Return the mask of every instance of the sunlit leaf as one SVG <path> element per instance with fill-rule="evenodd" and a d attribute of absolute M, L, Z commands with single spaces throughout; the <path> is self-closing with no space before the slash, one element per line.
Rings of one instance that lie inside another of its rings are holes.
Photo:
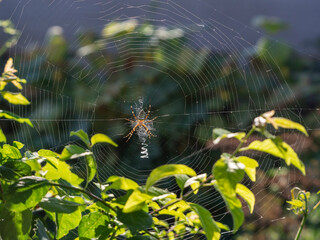
<path fill-rule="evenodd" d="M 91 155 L 87 155 L 89 156 L 85 156 L 85 158 L 87 166 L 87 184 L 91 181 L 92 181 L 95 176 L 97 172 L 97 167 L 94 157 Z"/>
<path fill-rule="evenodd" d="M 22 157 L 22 156 L 18 148 L 15 147 L 8 144 L 4 144 L 0 152 L 1 152 L 3 158 L 17 159 L 21 159 Z"/>
<path fill-rule="evenodd" d="M 205 174 L 201 174 L 190 178 L 185 182 L 184 187 L 185 188 L 187 188 L 189 186 L 194 190 L 194 194 L 197 194 L 199 189 L 198 189 L 200 185 L 200 183 L 206 179 L 207 175 Z"/>
<path fill-rule="evenodd" d="M 9 119 L 14 120 L 20 123 L 26 123 L 30 126 L 33 127 L 32 123 L 31 123 L 30 119 L 26 118 L 21 118 L 21 117 L 17 115 L 6 111 L 0 110 L 0 117 L 3 117 Z"/>
<path fill-rule="evenodd" d="M 79 208 L 77 210 L 71 213 L 58 213 L 57 216 L 58 229 L 57 230 L 56 238 L 59 239 L 63 237 L 69 233 L 69 231 L 77 227 L 78 227 L 79 224 L 81 220 L 81 212 Z"/>
<path fill-rule="evenodd" d="M 250 211 L 250 213 L 252 213 L 254 209 L 255 201 L 255 197 L 253 193 L 245 186 L 239 183 L 238 183 L 236 187 L 236 193 L 244 199 L 247 203 L 249 207 Z"/>
<path fill-rule="evenodd" d="M 146 201 L 152 199 L 152 196 L 142 193 L 138 190 L 135 190 L 129 197 L 123 209 L 123 213 L 127 213 L 136 211 L 141 210 L 144 206 Z"/>
<path fill-rule="evenodd" d="M 31 176 L 21 178 L 15 183 L 9 187 L 7 192 L 3 195 L 6 201 L 7 206 L 14 211 L 23 211 L 27 209 L 31 208 L 37 205 L 41 200 L 45 196 L 49 189 L 49 182 L 46 180 L 47 179 Z"/>
<path fill-rule="evenodd" d="M 82 238 L 89 239 L 98 239 L 99 237 L 103 232 L 104 231 L 109 230 L 107 226 L 109 221 L 107 216 L 104 214 L 100 212 L 92 212 L 82 217 L 81 221 L 78 228 L 78 233 L 81 240 Z"/>
<path fill-rule="evenodd" d="M 59 155 L 54 152 L 50 150 L 44 149 L 42 149 L 38 151 L 39 156 L 44 158 L 48 160 L 50 163 L 51 164 L 52 164 L 56 169 L 59 164 L 59 160 L 57 158 L 58 156 Z"/>
<path fill-rule="evenodd" d="M 67 181 L 71 184 L 77 186 L 84 181 L 83 180 L 83 179 L 78 176 L 72 172 L 71 173 L 70 165 L 69 165 L 63 161 L 58 161 L 58 164 L 54 167 L 50 164 L 46 164 L 42 169 L 45 173 L 45 178 L 49 180 L 59 180 L 60 178 Z"/>
<path fill-rule="evenodd" d="M 6 137 L 1 128 L 0 129 L 0 144 L 2 142 L 6 143 Z"/>
<path fill-rule="evenodd" d="M 283 142 L 280 138 L 275 138 L 277 139 L 267 139 L 263 141 L 260 141 L 256 140 L 249 144 L 249 146 L 244 148 L 240 149 L 240 151 L 250 150 L 254 150 L 268 153 L 274 156 L 284 159 L 285 161 L 288 166 L 292 164 L 296 167 L 305 175 L 305 167 L 303 163 L 298 157 L 296 153 L 287 143 Z"/>
<path fill-rule="evenodd" d="M 282 128 L 291 129 L 295 129 L 303 133 L 307 136 L 308 136 L 308 134 L 305 128 L 305 127 L 298 123 L 297 123 L 285 118 L 275 117 L 274 116 L 273 120 L 276 124 L 278 126 Z"/>
<path fill-rule="evenodd" d="M 184 188 L 185 183 L 190 177 L 188 175 L 184 174 L 179 174 L 181 175 L 176 175 L 176 180 L 177 184 L 182 191 L 183 191 L 185 187 Z"/>
<path fill-rule="evenodd" d="M 244 170 L 240 168 L 229 168 L 230 162 L 233 162 L 233 160 L 226 157 L 223 157 L 215 163 L 213 169 L 213 174 L 216 180 L 215 188 L 219 191 L 223 198 L 229 210 L 232 215 L 233 221 L 233 228 L 236 232 L 242 224 L 244 220 L 244 216 L 241 203 L 236 194 L 236 189 L 237 183 L 241 181 L 244 175 Z"/>
<path fill-rule="evenodd" d="M 256 169 L 259 165 L 257 161 L 251 158 L 244 156 L 240 156 L 235 159 L 245 165 L 245 169 L 244 170 L 250 179 L 254 182 L 256 181 Z"/>
<path fill-rule="evenodd" d="M 146 183 L 146 188 L 147 190 L 153 185 L 157 182 L 163 179 L 168 177 L 173 176 L 180 174 L 185 174 L 191 176 L 196 176 L 196 172 L 192 169 L 191 168 L 181 164 L 166 164 L 168 165 L 164 165 L 157 168 L 152 171 L 149 176 Z"/>
<path fill-rule="evenodd" d="M 217 225 L 221 230 L 230 231 L 230 229 L 227 225 L 223 224 L 220 222 L 215 221 L 217 222 L 215 222 Z"/>
<path fill-rule="evenodd" d="M 31 103 L 20 93 L 13 93 L 5 91 L 2 91 L 1 93 L 4 99 L 6 99 L 9 103 L 19 105 L 27 105 Z"/>
<path fill-rule="evenodd" d="M 196 212 L 200 219 L 201 223 L 202 226 L 205 232 L 206 238 L 209 240 L 219 240 L 220 238 L 220 229 L 216 223 L 213 219 L 210 212 L 208 210 L 198 204 L 192 203 L 190 205 L 195 212 Z"/>
<path fill-rule="evenodd" d="M 16 141 L 13 141 L 13 146 L 19 149 L 22 149 L 24 146 L 24 144 L 20 142 Z"/>
<path fill-rule="evenodd" d="M 21 212 L 14 212 L 10 211 L 4 207 L 3 207 L 1 208 L 0 209 L 0 217 L 1 221 L 0 226 L 0 239 L 5 240 L 12 240 L 17 239 L 22 240 L 26 240 L 30 239 L 29 234 L 31 228 L 32 216 L 32 212 L 28 209 Z"/>
<path fill-rule="evenodd" d="M 72 131 L 70 134 L 70 136 L 76 136 L 80 138 L 87 146 L 90 146 L 90 143 L 88 135 L 81 129 L 82 130 L 75 131 L 77 132 Z"/>
<path fill-rule="evenodd" d="M 108 143 L 116 147 L 118 147 L 118 146 L 112 139 L 107 136 L 103 134 L 98 133 L 93 136 L 92 135 L 91 142 L 92 146 L 96 144 L 97 143 Z"/>
<path fill-rule="evenodd" d="M 104 190 L 106 191 L 107 190 L 113 189 L 120 190 L 125 190 L 136 189 L 140 186 L 137 183 L 130 179 L 124 177 L 114 176 L 110 176 L 106 182 L 112 182 L 112 184 Z"/>

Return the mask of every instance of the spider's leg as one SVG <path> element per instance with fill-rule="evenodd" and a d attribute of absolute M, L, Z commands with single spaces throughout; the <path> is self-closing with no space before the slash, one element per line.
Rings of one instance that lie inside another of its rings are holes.
<path fill-rule="evenodd" d="M 137 121 L 138 119 L 135 114 L 132 106 L 131 107 L 132 114 Z"/>
<path fill-rule="evenodd" d="M 146 123 L 152 122 L 159 117 L 156 117 L 154 118 L 153 119 L 144 121 Z"/>
<path fill-rule="evenodd" d="M 129 134 L 124 137 L 125 138 L 127 138 L 126 142 L 128 142 L 132 136 L 139 124 L 137 124 L 131 131 Z"/>
<path fill-rule="evenodd" d="M 151 137 L 150 136 L 156 137 L 156 135 L 152 134 L 150 130 L 149 130 L 147 126 L 144 125 L 146 124 L 142 124 L 142 125 L 145 129 L 147 132 L 149 136 L 150 139 Z"/>
<path fill-rule="evenodd" d="M 126 121 L 135 122 L 137 122 L 131 119 L 125 119 Z"/>
<path fill-rule="evenodd" d="M 151 105 L 149 105 L 149 108 L 147 113 L 144 119 L 145 121 L 147 119 L 150 113 L 151 109 Z"/>

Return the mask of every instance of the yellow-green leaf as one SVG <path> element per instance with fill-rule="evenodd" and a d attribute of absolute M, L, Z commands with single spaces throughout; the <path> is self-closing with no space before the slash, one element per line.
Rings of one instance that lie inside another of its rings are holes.
<path fill-rule="evenodd" d="M 22 118 L 17 115 L 6 111 L 0 110 L 0 117 L 4 117 L 5 118 L 14 120 L 21 123 L 26 123 L 32 127 L 33 127 L 32 123 L 31 123 L 30 119 L 26 118 Z"/>
<path fill-rule="evenodd" d="M 151 199 L 152 197 L 146 194 L 142 193 L 138 190 L 135 190 L 129 197 L 123 209 L 123 213 L 128 213 L 140 210 L 144 207 L 146 201 Z"/>
<path fill-rule="evenodd" d="M 100 133 L 99 133 L 92 136 L 91 141 L 92 146 L 96 144 L 97 143 L 108 143 L 116 147 L 118 147 L 118 146 L 112 139 L 105 135 Z"/>
<path fill-rule="evenodd" d="M 238 183 L 236 187 L 236 193 L 244 199 L 247 203 L 249 207 L 250 211 L 250 213 L 252 213 L 254 209 L 255 201 L 255 197 L 253 193 L 245 186 L 239 183 Z"/>
<path fill-rule="evenodd" d="M 291 129 L 295 129 L 303 133 L 307 136 L 308 136 L 308 134 L 305 128 L 305 127 L 298 123 L 297 123 L 285 118 L 275 117 L 274 116 L 273 120 L 276 124 L 278 126 L 282 128 Z"/>
<path fill-rule="evenodd" d="M 113 183 L 104 190 L 106 191 L 111 189 L 122 190 L 126 190 L 137 189 L 139 186 L 136 182 L 130 179 L 124 177 L 114 176 L 110 176 L 107 181 L 107 182 L 111 182 Z"/>
<path fill-rule="evenodd" d="M 86 132 L 85 132 L 81 129 L 77 131 L 72 131 L 70 134 L 70 136 L 75 136 L 79 137 L 89 148 L 90 143 L 89 138 Z"/>
<path fill-rule="evenodd" d="M 210 212 L 208 210 L 198 204 L 192 203 L 190 205 L 192 209 L 196 212 L 200 219 L 201 223 L 202 226 L 205 232 L 206 238 L 209 240 L 219 240 L 220 238 L 220 229 L 216 223 L 213 219 Z"/>
<path fill-rule="evenodd" d="M 0 129 L 0 142 L 2 142 L 6 143 L 6 137 L 1 128 Z"/>
<path fill-rule="evenodd" d="M 257 161 L 251 158 L 244 156 L 239 156 L 241 157 L 237 157 L 236 160 L 244 164 L 245 165 L 245 169 L 244 170 L 250 179 L 254 182 L 256 181 L 256 169 L 259 165 Z"/>
<path fill-rule="evenodd" d="M 168 165 L 164 165 L 157 168 L 152 171 L 149 176 L 146 183 L 146 190 L 147 190 L 153 185 L 157 182 L 163 179 L 168 177 L 177 175 L 181 174 L 185 174 L 191 176 L 196 176 L 196 172 L 191 168 L 186 166 L 187 165 L 179 164 L 166 164 Z"/>
<path fill-rule="evenodd" d="M 298 157 L 296 153 L 289 145 L 278 138 L 274 139 L 267 139 L 263 141 L 253 141 L 248 147 L 240 149 L 240 151 L 250 150 L 254 150 L 268 153 L 274 156 L 284 159 L 286 163 L 288 166 L 292 164 L 296 167 L 305 175 L 305 167 L 303 163 Z"/>
<path fill-rule="evenodd" d="M 4 91 L 2 92 L 1 93 L 4 99 L 6 99 L 9 103 L 19 105 L 27 105 L 31 103 L 20 93 L 13 93 L 5 91 Z"/>

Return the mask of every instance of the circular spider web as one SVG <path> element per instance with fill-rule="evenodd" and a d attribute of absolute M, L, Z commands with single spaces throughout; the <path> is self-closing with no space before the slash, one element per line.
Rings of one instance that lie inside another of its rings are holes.
<path fill-rule="evenodd" d="M 275 108 L 277 116 L 285 117 L 304 124 L 302 116 L 312 116 L 315 126 L 307 126 L 307 130 L 315 130 L 319 119 L 313 112 L 317 109 L 300 106 L 297 89 L 290 88 L 281 65 L 281 56 L 277 55 L 279 46 L 290 52 L 291 47 L 274 40 L 199 1 L 193 1 L 194 6 L 200 6 L 210 13 L 205 18 L 176 1 L 89 1 L 58 1 L 42 2 L 29 0 L 1 4 L 11 4 L 10 18 L 22 32 L 16 48 L 10 50 L 9 55 L 14 58 L 19 74 L 28 80 L 24 93 L 31 102 L 30 106 L 10 106 L 10 110 L 22 116 L 29 117 L 34 124 L 34 128 L 10 122 L 13 138 L 26 144 L 28 149 L 49 148 L 59 152 L 66 144 L 75 143 L 76 139 L 69 136 L 70 132 L 82 129 L 90 134 L 105 133 L 119 144 L 118 149 L 108 145 L 100 145 L 94 149 L 97 156 L 100 177 L 105 180 L 112 175 L 119 175 L 133 179 L 142 184 L 152 169 L 165 163 L 183 163 L 193 168 L 199 173 L 210 172 L 212 166 L 223 151 L 235 150 L 235 142 L 214 146 L 211 141 L 213 128 L 224 128 L 232 132 L 247 131 L 255 116 Z M 260 166 L 257 181 L 253 183 L 245 178 L 244 182 L 256 195 L 256 211 L 246 219 L 247 224 L 254 223 L 257 227 L 256 231 L 283 218 L 270 214 L 275 202 L 299 180 L 296 170 L 282 178 L 284 162 L 265 155 L 248 154 L 258 160 Z M 192 199 L 210 210 L 215 220 L 230 224 L 230 216 L 219 194 L 212 189 L 206 189 Z M 146 126 L 154 136 L 150 136 L 143 127 L 138 127 L 128 141 L 124 138 L 136 125 L 126 119 L 135 120 L 131 111 L 131 105 L 138 119 L 143 119 L 151 105 L 149 121 Z M 288 130 L 282 132 L 287 139 L 294 138 L 291 146 L 303 146 L 305 138 L 295 138 L 295 134 Z M 175 192 L 179 189 L 173 180 L 159 185 Z M 73 167 L 81 174 L 85 174 L 85 166 L 80 162 Z M 269 44 L 260 45 L 245 36 L 253 36 Z M 280 190 L 271 189 L 281 181 L 286 183 L 285 188 Z M 223 232 L 223 238 L 231 236 L 232 232 Z M 184 239 L 193 238 L 189 233 L 184 233 Z M 243 211 L 248 212 L 246 204 Z M 272 190 L 273 194 L 265 194 Z"/>

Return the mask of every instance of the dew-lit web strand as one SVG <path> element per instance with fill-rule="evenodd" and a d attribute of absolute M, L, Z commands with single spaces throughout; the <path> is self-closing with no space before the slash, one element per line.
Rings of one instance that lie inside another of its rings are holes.
<path fill-rule="evenodd" d="M 198 92 L 199 90 L 199 88 L 196 88 L 190 80 L 190 83 L 187 83 L 187 87 L 190 84 L 194 90 L 194 92 Z M 234 90 L 236 94 L 236 91 L 237 93 L 235 86 L 233 87 L 229 87 L 225 89 L 233 92 L 231 93 L 235 93 L 232 91 Z M 193 116 L 198 113 L 191 112 L 189 113 L 184 113 L 185 116 Z M 204 158 L 204 157 L 198 159 L 200 164 L 206 161 Z M 248 112 L 254 111 L 255 112 L 258 110 L 256 109 L 249 109 L 248 107 Z M 283 110 L 281 110 L 280 113 L 281 114 L 285 111 Z M 53 101 L 54 97 L 51 97 L 51 101 Z M 168 116 L 173 116 L 173 114 L 168 114 Z M 164 124 L 171 124 L 171 122 L 168 122 Z M 45 94 L 43 94 L 43 98 L 45 99 Z M 235 107 L 237 105 L 231 104 Z M 238 111 L 233 111 L 231 112 L 240 112 Z M 140 169 L 139 172 L 139 173 L 142 172 Z M 278 84 L 279 83 L 276 83 L 276 87 Z M 122 7 L 121 9 L 126 9 Z M 270 78 L 274 80 L 276 79 L 272 78 Z M 61 3 L 62 3 L 62 1 L 58 2 Z M 90 75 L 90 72 L 87 74 Z M 160 128 L 159 130 L 161 130 L 161 125 Z M 163 106 L 163 108 L 165 107 L 167 106 Z M 232 111 L 228 111 L 228 112 L 232 113 L 230 112 Z M 173 4 L 172 2 L 169 3 Z M 54 2 L 50 3 L 53 4 L 53 3 Z M 169 5 L 168 2 L 167 5 Z M 252 74 L 252 72 L 249 73 Z M 144 172 L 146 172 L 146 171 L 142 171 Z M 239 71 L 241 70 L 240 68 Z M 199 113 L 202 114 L 204 113 Z M 189 137 L 188 134 L 187 136 Z M 120 10 L 119 8 L 118 10 Z M 167 16 L 166 14 L 165 16 Z M 262 71 L 261 69 L 260 71 Z M 236 97 L 235 99 L 237 99 Z M 158 111 L 157 109 L 156 111 Z M 236 127 L 235 129 L 237 129 Z M 120 7 L 120 4 L 119 5 Z M 241 53 L 240 54 L 241 56 Z M 230 73 L 229 74 L 230 76 Z M 158 127 L 159 129 L 159 126 Z M 189 142 L 188 143 L 189 145 Z"/>

